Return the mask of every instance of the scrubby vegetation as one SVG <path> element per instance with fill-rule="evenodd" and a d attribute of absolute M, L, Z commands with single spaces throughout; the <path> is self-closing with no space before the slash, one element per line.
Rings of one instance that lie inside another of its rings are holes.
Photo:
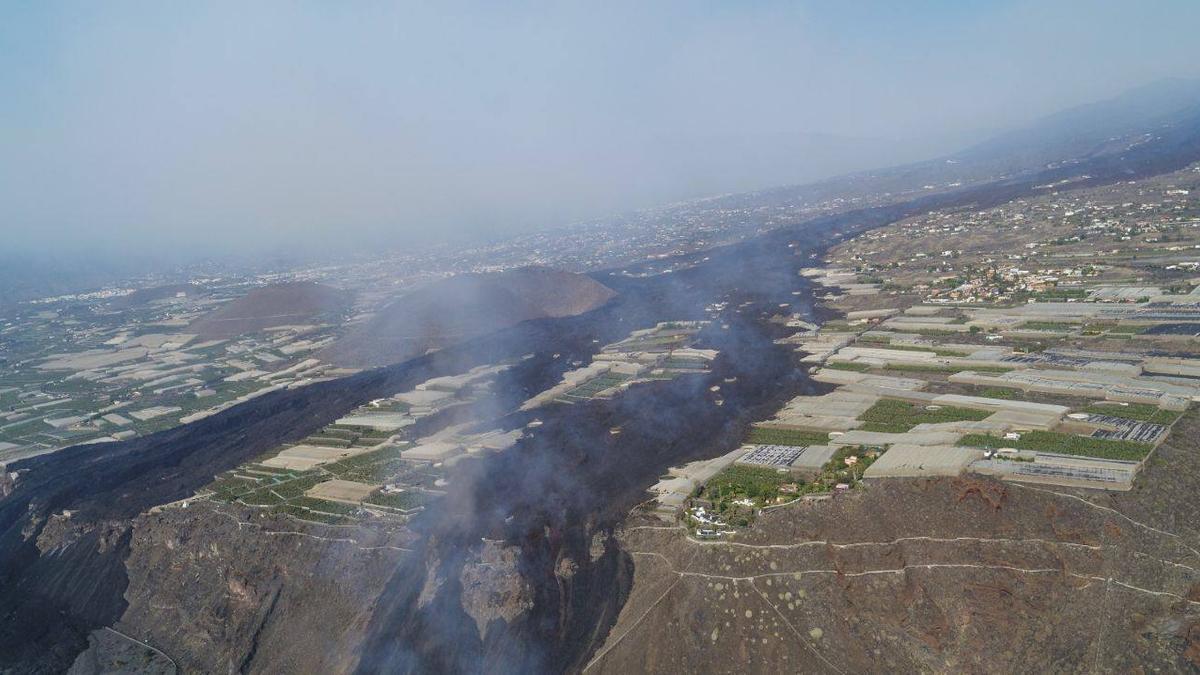
<path fill-rule="evenodd" d="M 814 479 L 805 481 L 785 470 L 763 467 L 734 465 L 716 475 L 694 493 L 693 498 L 709 502 L 712 511 L 723 523 L 744 528 L 752 523 L 758 509 L 791 501 L 805 495 L 831 493 L 839 483 L 851 488 L 860 485 L 864 471 L 881 455 L 882 449 L 859 446 L 847 446 L 838 449 Z"/>
<path fill-rule="evenodd" d="M 830 459 L 822 468 L 820 473 L 814 480 L 804 485 L 804 493 L 823 493 L 832 491 L 837 484 L 843 483 L 853 488 L 859 485 L 864 472 L 882 453 L 882 449 L 863 446 L 845 446 L 838 449 Z"/>
<path fill-rule="evenodd" d="M 712 511 L 726 524 L 741 527 L 747 526 L 753 521 L 756 511 L 762 507 L 792 500 L 798 496 L 801 483 L 788 472 L 764 467 L 733 465 L 715 476 L 697 490 L 694 497 L 710 502 Z M 785 495 L 781 488 L 789 485 L 793 488 Z"/>

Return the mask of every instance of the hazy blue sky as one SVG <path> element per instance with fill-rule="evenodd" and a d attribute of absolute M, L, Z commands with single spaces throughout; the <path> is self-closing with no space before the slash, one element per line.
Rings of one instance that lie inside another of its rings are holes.
<path fill-rule="evenodd" d="M 1200 1 L 1052 2 L 641 2 L 588 3 L 150 2 L 0 2 L 0 250 L 153 251 L 174 246 L 206 253 L 231 248 L 383 242 L 543 226 L 684 198 L 798 181 L 949 150 L 964 139 L 1165 76 L 1195 74 L 1200 58 Z"/>

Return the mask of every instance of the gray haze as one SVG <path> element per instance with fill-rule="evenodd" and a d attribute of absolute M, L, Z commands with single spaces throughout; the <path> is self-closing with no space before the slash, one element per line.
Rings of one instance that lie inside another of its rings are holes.
<path fill-rule="evenodd" d="M 1200 2 L 963 2 L 797 3 L 749 2 L 463 3 L 205 2 L 5 3 L 0 13 L 0 253 L 115 256 L 305 250 L 400 244 L 537 228 L 687 198 L 810 180 L 852 170 L 929 157 L 1064 107 L 1105 97 L 1161 77 L 1194 75 L 1200 58 Z"/>

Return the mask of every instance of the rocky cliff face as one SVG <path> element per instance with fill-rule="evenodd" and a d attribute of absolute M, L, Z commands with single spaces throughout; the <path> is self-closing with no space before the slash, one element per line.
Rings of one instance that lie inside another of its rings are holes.
<path fill-rule="evenodd" d="M 124 596 L 129 605 L 115 628 L 164 649 L 191 672 L 344 672 L 352 668 L 379 590 L 407 550 L 404 532 L 370 528 L 344 528 L 302 524 L 292 520 L 221 510 L 208 503 L 185 508 L 171 507 L 135 519 L 127 566 L 131 580 Z"/>
<path fill-rule="evenodd" d="M 16 475 L 7 471 L 0 471 L 0 499 L 7 497 L 12 493 L 15 486 L 15 481 Z"/>
<path fill-rule="evenodd" d="M 463 565 L 459 580 L 462 588 L 462 607 L 475 622 L 481 638 L 485 640 L 489 624 L 496 619 L 510 624 L 533 607 L 533 590 L 528 581 L 521 576 L 518 566 L 520 550 L 499 542 L 485 540 L 480 547 L 478 557 L 470 560 Z"/>

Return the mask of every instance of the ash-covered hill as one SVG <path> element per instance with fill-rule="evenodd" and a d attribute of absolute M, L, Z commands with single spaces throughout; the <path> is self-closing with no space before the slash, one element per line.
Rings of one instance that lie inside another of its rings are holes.
<path fill-rule="evenodd" d="M 615 295 L 614 291 L 587 276 L 540 267 L 531 267 L 494 274 L 458 276 L 432 284 L 385 305 L 371 320 L 353 330 L 322 353 L 319 358 L 349 367 L 373 367 L 397 363 L 445 346 L 512 326 L 525 320 L 573 316 L 600 307 Z"/>
<path fill-rule="evenodd" d="M 188 331 L 204 337 L 230 337 L 284 325 L 302 324 L 316 320 L 319 316 L 339 313 L 350 307 L 351 293 L 313 282 L 292 282 L 270 285 L 252 290 L 245 295 L 196 320 L 188 327 Z"/>
<path fill-rule="evenodd" d="M 128 295 L 117 297 L 109 302 L 109 306 L 114 309 L 129 309 L 142 306 L 155 301 L 163 300 L 180 297 L 194 298 L 208 295 L 209 291 L 201 286 L 188 283 L 180 283 L 139 289 Z"/>

